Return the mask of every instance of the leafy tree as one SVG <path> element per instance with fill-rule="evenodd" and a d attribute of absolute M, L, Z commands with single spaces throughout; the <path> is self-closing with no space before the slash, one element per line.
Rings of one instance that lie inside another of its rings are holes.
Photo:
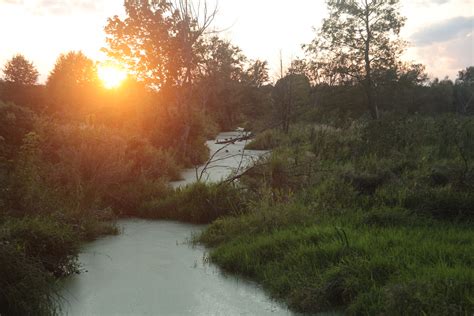
<path fill-rule="evenodd" d="M 76 112 L 80 110 L 84 110 L 84 107 L 94 100 L 94 94 L 97 88 L 100 86 L 95 62 L 90 59 L 80 51 L 73 51 L 59 56 L 53 69 L 49 75 L 46 85 L 49 94 L 52 100 L 52 104 L 55 109 L 61 112 Z"/>
<path fill-rule="evenodd" d="M 457 80 L 461 83 L 469 84 L 474 85 L 474 66 L 470 66 L 463 70 L 459 71 Z"/>
<path fill-rule="evenodd" d="M 242 84 L 246 79 L 245 66 L 246 57 L 242 53 L 239 47 L 232 45 L 230 41 L 223 40 L 216 36 L 214 36 L 204 42 L 202 51 L 199 78 L 196 87 L 197 92 L 200 96 L 203 109 L 217 120 L 223 128 L 230 128 L 236 121 L 239 113 Z"/>
<path fill-rule="evenodd" d="M 4 80 L 0 80 L 0 100 L 7 102 L 12 102 L 18 105 L 29 107 L 31 109 L 41 109 L 43 106 L 44 90 L 42 85 L 37 85 L 38 76 L 38 72 L 33 63 L 29 61 L 22 55 L 18 54 L 8 61 L 3 68 Z"/>
<path fill-rule="evenodd" d="M 21 54 L 17 54 L 10 60 L 6 63 L 3 69 L 4 76 L 4 80 L 9 83 L 24 86 L 30 86 L 35 85 L 38 79 L 39 74 L 36 68 L 33 63 L 29 61 Z"/>
<path fill-rule="evenodd" d="M 192 83 L 198 64 L 197 58 L 201 47 L 204 32 L 209 26 L 213 19 L 215 11 L 209 12 L 206 5 L 203 12 L 199 12 L 188 0 L 162 1 L 125 0 L 125 6 L 126 18 L 122 19 L 116 15 L 109 19 L 106 28 L 108 47 L 103 50 L 112 58 L 128 66 L 130 71 L 134 73 L 137 77 L 153 87 L 162 89 Z"/>
<path fill-rule="evenodd" d="M 272 99 L 272 94 L 273 86 L 269 84 L 270 81 L 268 65 L 267 61 L 256 60 L 248 63 L 244 70 L 244 79 L 241 84 L 241 88 L 239 100 L 240 106 L 240 110 L 243 115 L 244 123 L 248 127 L 255 131 L 265 129 L 267 118 L 271 115 Z"/>
<path fill-rule="evenodd" d="M 474 112 L 473 107 L 474 109 L 474 66 L 471 66 L 459 72 L 455 84 L 455 95 L 457 106 L 458 112 L 465 114 Z"/>
<path fill-rule="evenodd" d="M 269 81 L 269 72 L 268 63 L 267 61 L 255 60 L 246 71 L 248 77 L 251 85 L 259 88 L 268 83 Z"/>
<path fill-rule="evenodd" d="M 214 18 L 216 10 L 209 10 L 205 2 L 195 7 L 192 1 L 184 0 L 176 0 L 170 1 L 126 0 L 124 4 L 126 17 L 122 18 L 115 16 L 109 19 L 105 29 L 108 47 L 103 49 L 109 57 L 128 67 L 128 71 L 155 91 L 159 91 L 162 100 L 175 108 L 168 111 L 167 115 L 180 127 L 178 139 L 183 155 L 187 155 L 187 145 L 190 141 L 192 127 L 190 122 L 194 117 L 190 106 L 193 101 L 192 86 L 199 72 L 199 58 L 205 32 L 209 27 Z"/>
<path fill-rule="evenodd" d="M 379 117 L 375 94 L 377 83 L 376 73 L 395 68 L 398 62 L 398 58 L 402 52 L 403 42 L 399 40 L 399 32 L 405 21 L 399 12 L 399 0 L 327 0 L 329 17 L 325 19 L 317 37 L 311 44 L 306 46 L 307 53 L 315 59 L 317 69 L 322 68 L 325 73 L 327 68 L 338 75 L 337 81 L 362 85 L 366 94 L 368 107 L 373 118 Z"/>
<path fill-rule="evenodd" d="M 201 77 L 213 77 L 219 80 L 234 80 L 239 81 L 243 80 L 244 72 L 243 74 L 244 62 L 246 61 L 246 57 L 242 53 L 240 48 L 234 45 L 230 41 L 223 40 L 216 36 L 214 36 L 208 40 L 203 44 L 202 65 Z"/>
<path fill-rule="evenodd" d="M 426 102 L 422 105 L 426 112 L 431 113 L 455 112 L 454 87 L 454 82 L 447 77 L 442 80 L 436 78 L 430 82 L 430 89 L 428 97 Z"/>
<path fill-rule="evenodd" d="M 273 97 L 275 108 L 275 112 L 278 124 L 281 125 L 284 132 L 288 133 L 291 122 L 298 113 L 298 109 L 308 104 L 310 99 L 310 94 L 311 86 L 307 77 L 301 74 L 288 73 L 283 79 L 278 80 L 274 88 Z"/>
<path fill-rule="evenodd" d="M 420 105 L 423 87 L 428 84 L 428 77 L 425 71 L 425 67 L 421 64 L 400 63 L 392 69 L 384 69 L 380 71 L 375 71 L 374 75 L 376 79 L 377 87 L 375 96 L 378 108 L 389 111 L 393 110 L 401 112 L 415 112 L 420 110 Z"/>

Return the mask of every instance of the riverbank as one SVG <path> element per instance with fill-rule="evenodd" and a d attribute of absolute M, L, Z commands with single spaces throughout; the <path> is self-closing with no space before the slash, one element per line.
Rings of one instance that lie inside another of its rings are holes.
<path fill-rule="evenodd" d="M 234 215 L 229 208 L 230 203 L 221 200 L 231 200 L 230 195 L 241 193 L 225 185 L 220 185 L 219 181 L 236 172 L 238 168 L 245 169 L 266 151 L 248 151 L 244 149 L 247 142 L 243 141 L 232 144 L 218 144 L 214 141 L 207 141 L 210 151 L 211 161 L 198 169 L 210 176 L 203 179 L 206 183 L 196 183 L 196 174 L 194 169 L 183 172 L 183 180 L 170 183 L 177 189 L 169 196 L 152 203 L 146 213 L 138 213 L 143 218 L 158 218 L 162 220 L 122 219 L 117 224 L 121 232 L 118 236 L 106 237 L 85 245 L 80 252 L 79 259 L 83 273 L 67 279 L 61 293 L 64 298 L 61 311 L 73 315 L 93 314 L 108 315 L 141 315 L 150 314 L 177 315 L 238 315 L 243 313 L 251 315 L 294 315 L 284 304 L 278 303 L 269 298 L 259 286 L 239 277 L 223 274 L 219 268 L 207 260 L 207 249 L 200 245 L 193 245 L 189 239 L 194 235 L 199 235 L 206 226 L 163 220 L 169 218 L 190 222 L 210 223 L 217 218 Z M 220 133 L 218 137 L 236 137 L 239 133 Z"/>
<path fill-rule="evenodd" d="M 181 138 L 167 131 L 167 139 L 161 138 L 160 129 L 144 130 L 141 121 L 128 120 L 120 125 L 93 119 L 83 120 L 79 118 L 59 118 L 49 113 L 37 113 L 30 108 L 0 101 L 0 286 L 0 315 L 54 315 L 60 299 L 58 281 L 79 271 L 78 253 L 81 246 L 104 235 L 117 234 L 115 219 L 133 214 L 142 203 L 154 197 L 164 196 L 173 190 L 166 184 L 173 179 L 178 179 L 181 168 L 201 163 L 208 155 L 204 142 L 204 136 L 209 130 L 199 118 L 189 118 L 194 125 L 184 145 Z M 178 123 L 167 120 L 167 128 Z"/>
<path fill-rule="evenodd" d="M 474 260 L 473 206 L 474 201 L 472 160 L 474 121 L 470 118 L 447 116 L 437 117 L 389 117 L 373 122 L 360 121 L 342 128 L 326 126 L 296 126 L 287 135 L 278 130 L 268 131 L 250 144 L 251 148 L 273 149 L 271 157 L 239 180 L 244 192 L 239 203 L 246 206 L 242 215 L 215 220 L 196 240 L 211 247 L 210 259 L 229 272 L 245 276 L 260 283 L 273 297 L 285 301 L 294 310 L 311 313 L 334 310 L 347 314 L 389 314 L 468 315 L 474 312 L 474 273 L 471 267 Z"/>

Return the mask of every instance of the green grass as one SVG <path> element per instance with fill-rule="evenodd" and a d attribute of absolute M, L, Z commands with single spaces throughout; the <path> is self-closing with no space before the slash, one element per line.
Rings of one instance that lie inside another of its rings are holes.
<path fill-rule="evenodd" d="M 413 116 L 401 117 L 388 115 L 381 120 L 372 122 L 359 121 L 344 129 L 312 126 L 305 128 L 298 125 L 278 147 L 272 143 L 278 132 L 271 131 L 256 137 L 254 147 L 273 148 L 272 157 L 241 180 L 242 185 L 252 193 L 246 203 L 248 211 L 240 216 L 222 218 L 212 223 L 196 240 L 212 248 L 209 259 L 227 271 L 245 276 L 260 282 L 272 296 L 287 302 L 292 309 L 312 313 L 338 310 L 346 314 L 363 315 L 472 315 L 474 311 L 474 206 L 474 139 L 470 136 L 474 130 L 473 118 L 448 116 L 430 117 Z"/>
<path fill-rule="evenodd" d="M 251 142 L 247 144 L 245 149 L 254 150 L 269 150 L 277 147 L 281 145 L 287 138 L 281 131 L 275 130 L 266 130 L 255 137 Z"/>
<path fill-rule="evenodd" d="M 159 219 L 166 219 L 179 220 L 187 222 L 207 224 L 221 217 L 234 214 L 245 212 L 245 207 L 241 197 L 242 191 L 237 187 L 231 184 L 207 184 L 199 182 L 171 191 L 165 196 L 155 198 L 144 202 L 135 214 L 142 218 Z"/>
<path fill-rule="evenodd" d="M 211 260 L 230 272 L 237 273 L 257 280 L 274 296 L 284 300 L 294 309 L 306 312 L 315 312 L 339 309 L 352 314 L 424 314 L 435 315 L 469 314 L 474 311 L 474 235 L 470 227 L 436 222 L 426 225 L 419 222 L 414 225 L 391 227 L 364 224 L 360 217 L 353 217 L 354 224 L 347 224 L 349 219 L 324 221 L 318 224 L 297 226 L 256 232 L 243 229 L 240 219 L 228 219 L 224 225 L 222 221 L 214 224 L 201 237 L 201 241 L 217 246 L 211 253 Z M 232 237 L 228 239 L 229 231 Z"/>

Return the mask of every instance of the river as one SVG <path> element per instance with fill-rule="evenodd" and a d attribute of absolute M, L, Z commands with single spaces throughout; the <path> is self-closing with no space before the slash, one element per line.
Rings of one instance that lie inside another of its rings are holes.
<path fill-rule="evenodd" d="M 132 219 L 127 219 L 117 222 L 122 231 L 120 235 L 102 238 L 84 246 L 79 257 L 84 272 L 65 281 L 63 292 L 62 314 L 67 315 L 177 315 L 231 315 L 295 315 L 283 305 L 269 298 L 257 284 L 235 276 L 227 275 L 214 265 L 207 262 L 205 248 L 201 246 L 194 246 L 187 242 L 192 235 L 200 232 L 205 226 L 166 221 L 156 221 Z M 217 181 L 227 176 L 238 167 L 244 167 L 265 152 L 251 151 L 244 151 L 244 141 L 228 145 L 217 144 L 209 140 L 208 145 L 212 155 L 217 152 L 212 162 L 203 173 L 203 179 L 210 181 Z M 196 170 L 190 169 L 183 172 L 183 180 L 171 184 L 175 187 L 196 181 Z M 237 133 L 222 133 L 217 137 L 221 140 L 237 137 Z M 204 169 L 200 167 L 198 174 Z"/>

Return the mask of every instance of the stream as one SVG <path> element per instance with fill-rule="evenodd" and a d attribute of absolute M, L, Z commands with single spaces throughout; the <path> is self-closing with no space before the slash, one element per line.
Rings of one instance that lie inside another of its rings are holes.
<path fill-rule="evenodd" d="M 121 231 L 121 235 L 102 238 L 86 245 L 82 248 L 79 258 L 81 265 L 85 271 L 66 280 L 61 294 L 64 298 L 61 313 L 65 315 L 230 315 L 295 315 L 283 305 L 273 300 L 255 283 L 238 277 L 225 274 L 216 266 L 207 262 L 206 257 L 207 250 L 201 246 L 193 246 L 188 242 L 192 235 L 200 232 L 206 226 L 167 221 L 156 221 L 133 219 L 125 219 L 118 222 Z M 226 177 L 238 167 L 244 168 L 266 152 L 244 150 L 245 140 L 231 145 L 217 144 L 213 141 L 207 141 L 212 156 L 215 152 L 213 162 L 202 172 L 204 167 L 199 168 L 197 172 L 207 181 L 218 181 Z M 177 187 L 196 181 L 196 169 L 190 169 L 183 172 L 183 180 L 172 183 L 172 186 Z M 219 134 L 218 139 L 223 140 L 239 136 L 236 132 Z"/>

